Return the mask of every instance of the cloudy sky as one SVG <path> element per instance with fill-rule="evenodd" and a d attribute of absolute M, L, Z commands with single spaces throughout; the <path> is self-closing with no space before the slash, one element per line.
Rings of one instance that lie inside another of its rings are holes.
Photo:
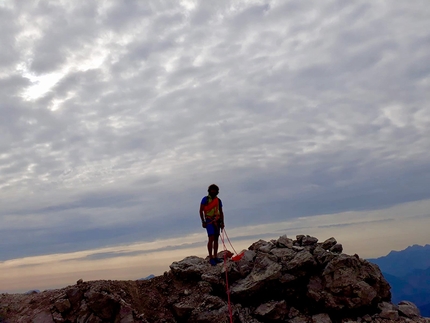
<path fill-rule="evenodd" d="M 199 203 L 210 183 L 218 183 L 226 217 L 226 229 L 239 248 L 260 238 L 271 239 L 283 234 L 316 234 L 321 240 L 335 235 L 348 251 L 372 258 L 412 244 L 430 243 L 428 236 L 430 197 L 430 8 L 427 0 L 405 1 L 196 1 L 26 1 L 0 0 L 0 173 L 0 292 L 52 287 L 72 284 L 74 279 L 135 279 L 167 270 L 170 262 L 191 253 L 205 256 L 205 235 L 198 216 Z"/>

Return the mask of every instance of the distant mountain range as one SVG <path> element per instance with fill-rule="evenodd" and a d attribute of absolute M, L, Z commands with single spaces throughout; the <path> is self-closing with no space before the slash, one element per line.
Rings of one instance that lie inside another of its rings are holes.
<path fill-rule="evenodd" d="M 414 245 L 400 251 L 392 251 L 386 256 L 374 259 L 368 259 L 369 261 L 378 265 L 392 288 L 392 299 L 393 303 L 397 303 L 402 300 L 408 300 L 413 302 L 419 307 L 422 316 L 430 317 L 430 244 L 424 246 Z"/>

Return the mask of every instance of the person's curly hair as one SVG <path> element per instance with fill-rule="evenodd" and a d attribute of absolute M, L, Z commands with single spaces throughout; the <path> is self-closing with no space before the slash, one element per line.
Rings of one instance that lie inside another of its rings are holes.
<path fill-rule="evenodd" d="M 209 184 L 208 191 L 209 192 L 211 190 L 217 190 L 215 191 L 219 192 L 219 187 L 215 184 L 211 184 L 210 186 Z"/>

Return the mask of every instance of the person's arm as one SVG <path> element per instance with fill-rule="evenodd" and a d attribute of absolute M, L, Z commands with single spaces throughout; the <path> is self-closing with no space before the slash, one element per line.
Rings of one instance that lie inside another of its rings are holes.
<path fill-rule="evenodd" d="M 221 229 L 225 228 L 224 227 L 224 216 L 222 206 L 220 206 L 220 210 L 218 211 L 220 211 L 220 215 Z"/>
<path fill-rule="evenodd" d="M 206 228 L 206 223 L 204 215 L 204 205 L 202 204 L 200 204 L 200 208 L 199 212 L 202 223 L 202 227 L 205 228 Z"/>

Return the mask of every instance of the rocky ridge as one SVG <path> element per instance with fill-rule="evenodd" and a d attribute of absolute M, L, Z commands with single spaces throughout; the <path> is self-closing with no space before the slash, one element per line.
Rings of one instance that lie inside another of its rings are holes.
<path fill-rule="evenodd" d="M 232 261 L 230 252 L 226 252 L 227 263 L 212 267 L 206 259 L 192 256 L 171 264 L 170 271 L 149 280 L 125 281 L 99 281 L 85 282 L 81 280 L 75 285 L 61 289 L 30 294 L 0 294 L 0 322 L 18 322 L 53 323 L 63 322 L 96 323 L 106 322 L 121 323 L 140 322 L 144 323 L 197 322 L 204 323 L 215 322 L 219 323 L 230 322 L 226 290 L 226 270 L 228 275 L 233 322 L 240 323 L 277 322 L 303 323 L 406 322 L 430 323 L 430 318 L 423 318 L 414 304 L 403 300 L 397 306 L 391 303 L 390 287 L 377 266 L 355 255 L 344 255 L 342 246 L 333 237 L 321 243 L 315 237 L 300 235 L 293 240 L 284 235 L 276 240 L 255 242 L 243 253 L 243 257 L 237 262 Z M 224 257 L 223 251 L 219 256 Z"/>

